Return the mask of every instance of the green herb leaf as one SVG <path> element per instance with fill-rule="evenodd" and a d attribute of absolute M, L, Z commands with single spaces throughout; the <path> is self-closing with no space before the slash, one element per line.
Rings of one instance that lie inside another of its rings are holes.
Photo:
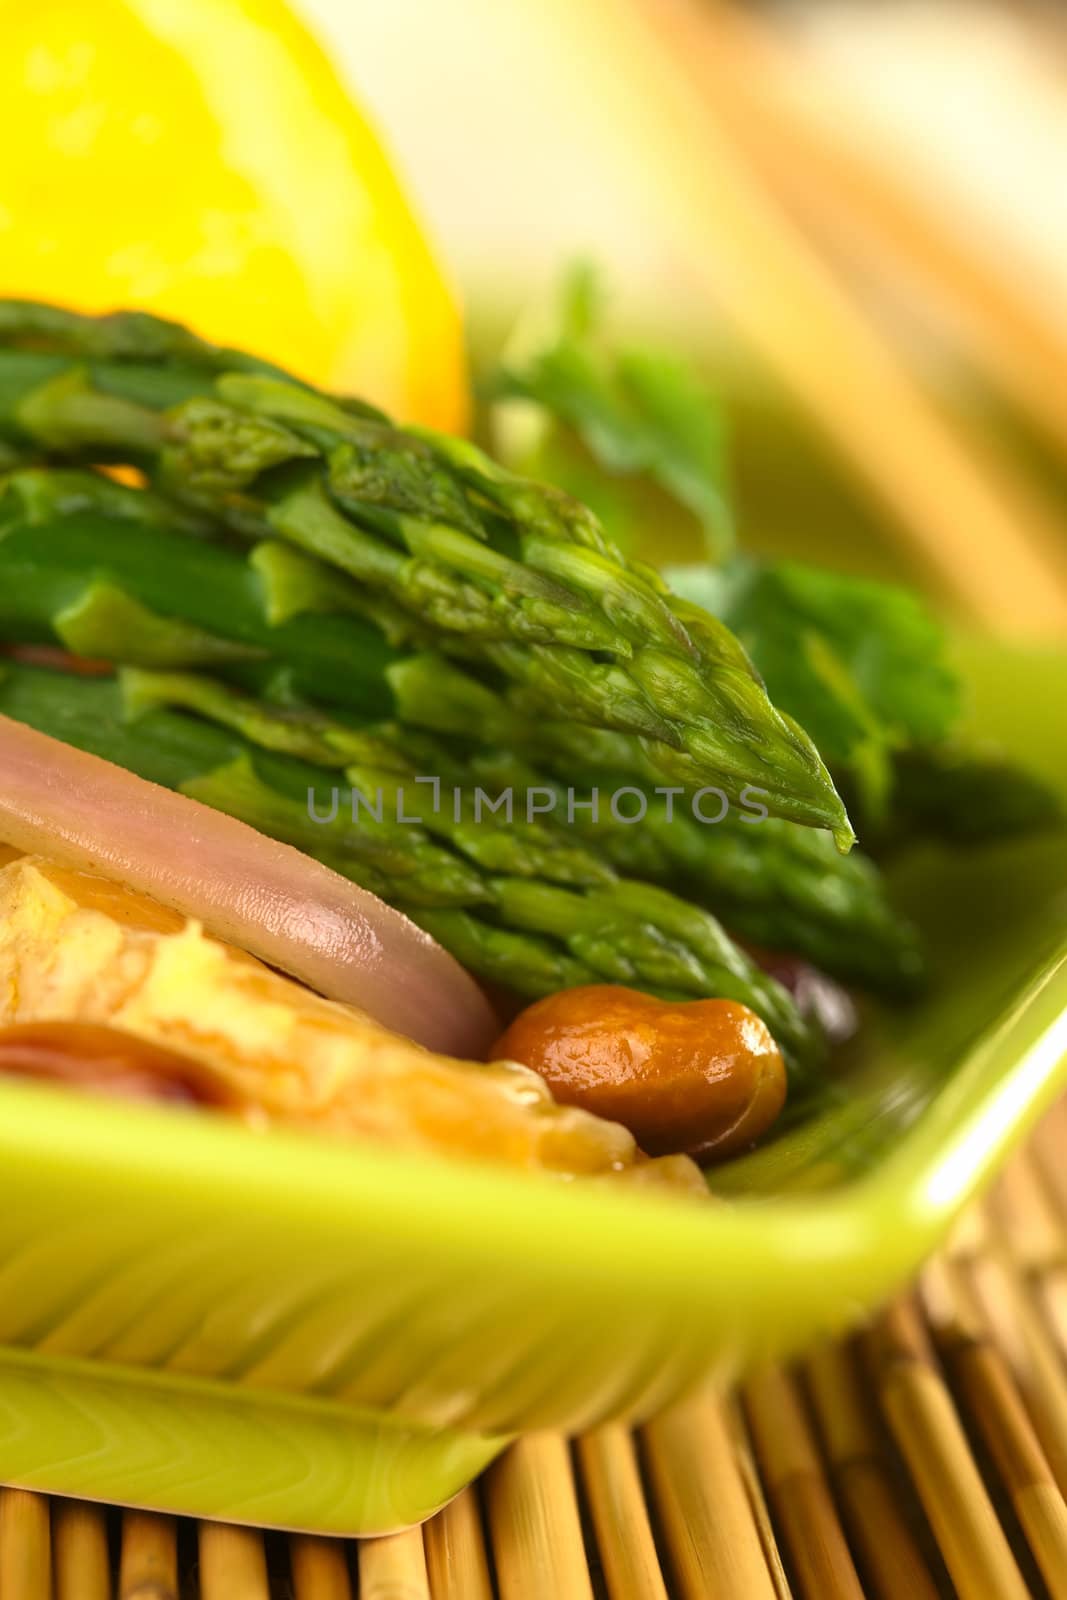
<path fill-rule="evenodd" d="M 1053 787 L 992 750 L 947 746 L 938 749 L 907 752 L 897 764 L 892 843 L 899 836 L 926 835 L 960 847 L 1062 827 L 1065 819 L 1063 806 Z"/>
<path fill-rule="evenodd" d="M 614 347 L 604 334 L 601 299 L 594 273 L 585 265 L 569 273 L 553 325 L 538 337 L 518 340 L 521 349 L 505 360 L 489 384 L 496 401 L 523 400 L 541 409 L 550 435 L 570 431 L 600 470 L 620 477 L 645 477 L 696 518 L 704 532 L 709 558 L 720 559 L 733 548 L 733 528 L 727 484 L 724 422 L 720 405 L 689 363 L 669 352 L 645 346 Z M 558 436 L 540 440 L 564 486 L 575 491 L 566 468 L 569 457 L 586 493 L 588 471 L 583 472 L 579 452 L 568 452 Z"/>

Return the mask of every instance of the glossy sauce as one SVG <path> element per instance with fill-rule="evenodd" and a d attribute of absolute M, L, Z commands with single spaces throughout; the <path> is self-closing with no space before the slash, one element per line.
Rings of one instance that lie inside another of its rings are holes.
<path fill-rule="evenodd" d="M 787 1079 L 781 1054 L 762 1019 L 737 1002 L 713 999 L 682 1003 L 664 1002 L 637 991 L 611 986 L 591 986 L 557 993 L 528 1007 L 499 1039 L 494 1054 L 530 1067 L 545 1079 L 556 1100 L 626 1125 L 646 1154 L 686 1153 L 699 1157 L 722 1157 L 752 1143 L 772 1124 L 784 1103 Z"/>

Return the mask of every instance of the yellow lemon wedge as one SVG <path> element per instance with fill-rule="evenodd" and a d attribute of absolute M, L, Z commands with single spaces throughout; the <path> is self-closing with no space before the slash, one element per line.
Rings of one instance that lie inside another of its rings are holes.
<path fill-rule="evenodd" d="M 278 0 L 0 0 L 0 294 L 51 300 L 89 311 L 132 306 L 179 318 L 208 338 L 263 354 L 316 382 L 362 394 L 403 419 L 459 430 L 466 415 L 466 384 L 461 329 L 456 305 L 385 156 L 319 45 Z"/>

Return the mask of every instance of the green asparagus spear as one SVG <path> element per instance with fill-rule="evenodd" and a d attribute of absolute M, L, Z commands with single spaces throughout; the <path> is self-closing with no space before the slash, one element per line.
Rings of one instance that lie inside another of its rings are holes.
<path fill-rule="evenodd" d="M 858 851 L 842 858 L 826 833 L 753 813 L 725 815 L 718 823 L 702 824 L 692 813 L 690 796 L 660 794 L 623 773 L 587 773 L 584 787 L 536 769 L 508 750 L 468 749 L 461 758 L 432 740 L 423 745 L 423 765 L 445 770 L 449 755 L 469 783 L 497 793 L 509 788 L 519 797 L 551 786 L 555 813 L 622 875 L 659 884 L 712 909 L 733 933 L 765 949 L 797 954 L 835 978 L 892 996 L 911 994 L 923 979 L 924 963 L 918 931 L 894 910 L 876 864 Z M 406 730 L 405 745 L 410 750 L 418 746 L 417 734 Z M 595 818 L 590 809 L 592 792 L 599 796 Z"/>
<path fill-rule="evenodd" d="M 233 370 L 222 351 L 208 357 L 194 340 L 195 364 L 174 365 L 182 331 L 134 317 L 105 327 L 8 301 L 0 307 L 0 432 L 63 456 L 98 453 L 145 464 L 168 494 L 252 537 L 281 537 L 323 559 L 417 618 L 446 644 L 472 653 L 518 685 L 539 716 L 564 704 L 571 720 L 641 735 L 660 770 L 691 782 L 716 781 L 736 798 L 748 783 L 762 788 L 773 813 L 831 829 L 842 849 L 853 842 L 847 816 L 813 745 L 796 725 L 776 712 L 738 642 L 720 622 L 672 596 L 655 575 L 615 551 L 592 514 L 560 493 L 513 477 L 469 444 L 392 425 L 257 369 Z"/>
<path fill-rule="evenodd" d="M 125 709 L 132 718 L 157 707 L 190 711 L 232 730 L 257 747 L 342 771 L 347 783 L 364 799 L 357 822 L 338 817 L 325 825 L 344 840 L 352 827 L 377 832 L 415 805 L 427 834 L 446 840 L 481 869 L 578 887 L 601 886 L 614 880 L 616 873 L 576 839 L 511 804 L 502 818 L 472 790 L 457 782 L 444 802 L 441 789 L 449 780 L 435 767 L 421 768 L 404 745 L 402 732 L 364 731 L 313 711 L 267 705 L 218 680 L 191 673 L 158 672 L 126 667 L 119 675 Z M 306 841 L 322 837 L 323 820 L 309 817 L 303 832 Z"/>
<path fill-rule="evenodd" d="M 247 757 L 181 788 L 193 797 L 236 814 L 313 852 L 322 841 L 339 861 L 364 851 L 367 836 L 405 837 L 414 826 L 408 807 L 417 812 L 419 833 L 442 841 L 486 877 L 467 899 L 505 927 L 562 938 L 571 955 L 599 978 L 679 996 L 704 994 L 708 971 L 715 971 L 720 988 L 743 980 L 746 993 L 759 999 L 757 1008 L 792 1055 L 811 1046 L 778 989 L 737 950 L 712 915 L 650 885 L 626 882 L 602 859 L 568 832 L 529 815 L 523 789 L 501 810 L 501 796 L 466 784 L 461 766 L 453 765 L 451 786 L 447 758 L 422 775 L 400 742 L 332 725 L 337 745 L 351 740 L 343 775 L 358 799 L 355 814 L 349 794 L 311 816 L 295 817 L 290 800 L 281 805 L 259 779 Z M 126 668 L 119 675 L 125 712 L 135 718 L 159 707 L 182 707 L 223 724 L 256 746 L 285 751 L 293 722 L 283 711 L 263 705 L 225 685 L 193 674 L 166 674 Z M 429 927 L 422 913 L 443 904 L 436 880 L 424 907 L 417 884 L 402 874 L 381 893 Z M 330 749 L 330 765 L 339 765 L 343 749 Z M 499 959 L 492 975 L 503 981 Z"/>
<path fill-rule="evenodd" d="M 443 772 L 449 759 L 472 781 L 522 791 L 550 786 L 556 811 L 625 875 L 660 883 L 710 907 L 737 933 L 761 945 L 800 954 L 830 974 L 892 995 L 912 991 L 923 975 L 923 963 L 917 931 L 893 909 L 877 866 L 858 852 L 843 858 L 824 832 L 760 815 L 757 795 L 752 809 L 724 813 L 719 797 L 661 784 L 640 743 L 623 735 L 522 718 L 477 680 L 434 657 L 415 653 L 393 664 L 388 673 L 409 750 L 422 748 L 424 765 L 436 764 Z M 628 791 L 628 815 L 641 811 L 640 827 L 616 819 L 609 800 Z M 446 736 L 418 744 L 417 728 Z M 594 820 L 588 798 L 594 789 L 601 797 Z M 473 745 L 470 729 L 481 729 L 482 745 Z"/>
<path fill-rule="evenodd" d="M 734 944 L 711 915 L 651 886 L 626 881 L 574 844 L 555 852 L 550 829 L 530 827 L 535 850 L 525 850 L 523 827 L 484 828 L 424 803 L 415 822 L 400 819 L 416 813 L 418 790 L 400 796 L 404 810 L 393 809 L 400 783 L 397 771 L 352 767 L 345 786 L 334 785 L 335 773 L 288 756 L 258 750 L 243 737 L 206 719 L 154 706 L 145 674 L 128 674 L 125 687 L 116 679 L 74 675 L 7 662 L 0 675 L 0 712 L 242 819 L 303 849 L 408 913 L 477 973 L 531 997 L 587 982 L 618 981 L 675 999 L 720 996 L 741 1000 L 765 1018 L 797 1072 L 811 1066 L 819 1057 L 819 1041 L 786 992 Z"/>
<path fill-rule="evenodd" d="M 303 613 L 320 601 L 322 588 L 337 603 L 337 578 L 284 546 L 265 545 L 251 552 L 192 539 L 159 523 L 151 496 L 88 473 L 53 471 L 15 473 L 0 500 L 0 638 L 60 643 L 85 655 L 159 668 L 208 666 L 257 687 L 283 688 L 290 706 L 264 705 L 182 671 L 131 676 L 139 701 L 188 709 L 237 730 L 258 745 L 320 765 L 411 772 L 410 759 L 459 788 L 482 784 L 487 794 L 548 792 L 568 828 L 556 831 L 553 858 L 562 860 L 565 842 L 583 838 L 621 873 L 663 884 L 713 908 L 736 932 L 761 944 L 801 954 L 836 975 L 895 993 L 911 984 L 919 967 L 915 935 L 891 910 L 875 870 L 857 855 L 840 857 L 824 833 L 769 819 L 754 827 L 731 816 L 710 827 L 695 820 L 691 797 L 656 794 L 641 748 L 621 735 L 599 735 L 607 770 L 598 769 L 584 731 L 524 719 L 505 699 L 440 657 L 384 650 L 380 636 L 357 618 Z M 646 810 L 640 829 L 613 820 L 611 795 L 637 787 Z M 368 719 L 392 722 L 391 743 L 338 719 L 331 700 Z M 587 803 L 571 804 L 582 787 L 600 793 L 596 822 Z M 527 826 L 518 854 L 538 861 L 535 837 Z M 478 825 L 477 841 L 501 837 Z M 419 728 L 461 738 L 420 737 Z M 501 746 L 526 748 L 525 762 Z M 471 744 L 475 728 L 489 749 Z"/>
<path fill-rule="evenodd" d="M 121 311 L 92 317 L 44 302 L 0 299 L 0 343 L 30 352 L 57 351 L 61 354 L 114 362 L 161 363 L 192 373 L 248 371 L 297 381 L 279 367 L 257 357 L 207 342 L 180 324 L 148 313 Z M 381 415 L 367 407 L 368 414 Z"/>
<path fill-rule="evenodd" d="M 28 470 L 11 474 L 0 493 L 0 633 L 9 640 L 54 641 L 77 653 L 164 667 L 227 663 L 257 681 L 282 663 L 292 694 L 334 701 L 368 715 L 391 715 L 395 705 L 385 674 L 392 662 L 404 659 L 383 637 L 383 627 L 357 613 L 362 598 L 356 589 L 320 575 L 282 546 L 280 561 L 269 546 L 247 551 L 192 536 L 157 514 L 153 497 L 89 473 Z M 316 597 L 316 579 L 330 592 Z M 335 609 L 317 614 L 327 602 Z"/>
<path fill-rule="evenodd" d="M 387 792 L 392 807 L 404 779 L 434 786 L 439 804 L 427 824 L 487 869 L 589 886 L 617 873 L 658 883 L 712 909 L 733 931 L 762 946 L 803 956 L 832 975 L 890 994 L 908 993 L 923 973 L 917 932 L 893 911 L 874 863 L 856 853 L 841 858 L 826 834 L 751 814 L 749 822 L 728 817 L 702 826 L 683 802 L 644 791 L 616 774 L 590 774 L 588 795 L 547 776 L 506 751 L 456 747 L 410 727 L 379 725 L 373 732 L 351 728 L 318 711 L 265 705 L 201 674 L 128 671 L 122 674 L 128 706 L 184 708 L 238 731 L 255 745 L 346 770 L 347 777 L 361 792 Z M 553 825 L 523 820 L 549 807 Z M 503 808 L 507 828 L 486 827 Z M 640 815 L 640 828 L 621 819 Z"/>

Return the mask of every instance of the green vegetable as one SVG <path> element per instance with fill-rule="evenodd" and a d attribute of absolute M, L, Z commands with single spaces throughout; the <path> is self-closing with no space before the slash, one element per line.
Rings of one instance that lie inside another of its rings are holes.
<path fill-rule="evenodd" d="M 277 365 L 244 352 L 211 344 L 177 322 L 139 311 L 120 311 L 92 317 L 52 304 L 21 299 L 0 299 L 0 343 L 11 349 L 37 353 L 50 351 L 95 361 L 142 364 L 158 363 L 183 379 L 190 393 L 205 375 L 239 371 L 256 373 L 300 382 Z M 369 415 L 382 416 L 372 407 L 345 401 Z"/>
<path fill-rule="evenodd" d="M 567 829 L 557 829 L 552 848 L 557 861 L 581 838 L 624 875 L 656 881 L 710 907 L 738 933 L 765 945 L 803 955 L 832 973 L 892 991 L 908 985 L 919 967 L 914 935 L 891 911 L 878 875 L 859 855 L 839 856 L 826 833 L 770 820 L 754 825 L 732 816 L 712 826 L 694 820 L 691 796 L 658 796 L 641 746 L 622 735 L 596 735 L 591 746 L 585 730 L 524 717 L 505 697 L 434 654 L 390 650 L 359 617 L 314 614 L 323 582 L 337 604 L 337 577 L 282 544 L 245 549 L 193 539 L 151 521 L 152 497 L 89 474 L 51 470 L 16 473 L 0 498 L 0 637 L 55 643 L 130 666 L 209 667 L 270 696 L 270 704 L 186 671 L 126 674 L 129 691 L 139 707 L 156 704 L 186 709 L 232 728 L 258 746 L 327 767 L 372 766 L 385 771 L 435 773 L 460 787 L 525 792 L 551 786 L 559 819 L 568 817 L 568 787 L 600 791 L 599 822 L 579 804 Z M 616 791 L 637 785 L 648 811 L 639 829 L 611 820 L 610 799 Z M 541 872 L 534 831 L 527 826 L 518 843 Z M 514 854 L 495 869 L 521 873 Z M 479 844 L 500 832 L 482 826 L 476 831 Z M 386 740 L 365 724 L 390 723 Z M 720 805 L 710 796 L 701 809 L 716 815 Z"/>
<path fill-rule="evenodd" d="M 536 469 L 596 500 L 612 533 L 638 548 L 637 533 L 662 523 L 648 497 L 645 480 L 651 478 L 703 522 L 709 562 L 665 569 L 673 588 L 726 622 L 746 647 L 777 706 L 802 724 L 833 771 L 844 779 L 866 826 L 884 827 L 891 802 L 894 756 L 900 750 L 947 739 L 959 715 L 959 687 L 945 663 L 944 641 L 935 622 L 915 597 L 901 590 L 789 562 L 765 563 L 735 558 L 726 520 L 717 510 L 727 503 L 721 414 L 691 363 L 613 345 L 605 329 L 598 286 L 587 268 L 572 272 L 553 316 L 524 314 L 489 382 L 492 435 L 510 463 Z"/>
<path fill-rule="evenodd" d="M 7 662 L 0 674 L 0 712 L 230 814 L 307 852 L 407 912 L 476 973 L 530 998 L 586 982 L 620 982 L 671 998 L 722 996 L 739 1000 L 764 1017 L 798 1073 L 818 1062 L 821 1043 L 785 991 L 731 941 L 714 917 L 658 888 L 621 879 L 602 861 L 551 827 L 522 821 L 495 827 L 452 812 L 450 796 L 435 811 L 432 794 L 405 779 L 400 752 L 392 752 L 392 765 L 376 766 L 382 746 L 371 742 L 337 784 L 337 773 L 284 754 L 259 749 L 241 734 L 246 703 L 239 691 L 215 684 L 201 700 L 202 681 L 127 671 L 117 679 L 83 677 Z M 170 700 L 196 706 L 199 716 L 160 708 Z M 231 698 L 227 728 L 218 725 L 219 699 Z M 256 705 L 249 726 L 258 735 L 266 709 Z"/>
<path fill-rule="evenodd" d="M 312 711 L 267 707 L 201 675 L 123 672 L 127 705 L 137 710 L 160 705 L 190 710 L 232 728 L 257 746 L 344 768 L 348 779 L 365 793 L 387 791 L 390 808 L 406 775 L 409 786 L 416 773 L 431 775 L 453 794 L 427 824 L 487 869 L 581 885 L 601 884 L 615 873 L 659 883 L 710 909 L 735 932 L 763 946 L 803 956 L 830 974 L 889 993 L 908 992 L 922 975 L 922 962 L 916 931 L 893 912 L 877 869 L 857 852 L 842 859 L 827 835 L 770 819 L 700 824 L 684 799 L 669 801 L 629 784 L 624 775 L 589 773 L 589 792 L 598 791 L 597 818 L 589 811 L 589 795 L 558 782 L 506 752 L 489 749 L 458 750 L 446 741 L 396 724 L 366 732 L 345 727 Z M 625 791 L 628 814 L 644 811 L 640 828 L 616 819 L 610 802 Z M 511 792 L 507 828 L 487 826 L 492 805 Z M 553 800 L 550 823 L 524 822 L 530 796 L 535 805 Z"/>
<path fill-rule="evenodd" d="M 280 538 L 320 558 L 411 617 L 441 645 L 487 665 L 517 686 L 531 712 L 543 716 L 565 706 L 570 720 L 639 735 L 659 772 L 696 784 L 715 781 L 734 797 L 756 783 L 773 813 L 832 830 L 843 850 L 853 841 L 847 816 L 812 743 L 793 720 L 776 712 L 733 634 L 705 612 L 674 597 L 648 569 L 624 562 L 587 509 L 554 491 L 511 475 L 464 441 L 407 430 L 255 370 L 214 374 L 226 357 L 203 358 L 192 340 L 198 366 L 168 366 L 178 333 L 140 317 L 103 327 L 68 317 L 44 326 L 37 308 L 21 332 L 17 303 L 0 303 L 0 328 L 10 348 L 0 351 L 0 432 L 62 456 L 99 455 L 138 462 L 152 470 L 157 487 L 181 503 L 255 539 Z M 88 343 L 115 360 L 72 364 Z M 139 361 L 143 344 L 157 364 Z"/>
<path fill-rule="evenodd" d="M 597 821 L 579 807 L 574 811 L 576 829 L 619 873 L 659 883 L 692 901 L 711 907 L 732 932 L 766 949 L 797 954 L 835 978 L 893 996 L 912 992 L 923 976 L 924 965 L 917 931 L 893 909 L 878 867 L 858 851 L 841 858 L 827 834 L 775 819 L 753 820 L 730 814 L 717 823 L 703 824 L 691 813 L 691 796 L 675 796 L 672 802 L 637 784 L 647 808 L 639 826 L 618 821 L 609 810 L 609 796 L 634 787 L 632 777 L 600 773 L 594 777 L 602 797 Z M 509 769 L 514 773 L 514 758 L 473 751 L 467 765 L 480 783 L 502 782 Z M 557 781 L 558 813 L 567 815 L 567 788 Z M 532 787 L 541 787 L 545 775 L 533 771 L 525 780 Z M 633 816 L 642 803 L 628 794 L 626 805 Z"/>
<path fill-rule="evenodd" d="M 920 600 L 905 590 L 788 561 L 765 563 L 739 558 L 720 570 L 703 565 L 670 569 L 673 587 L 723 620 L 744 643 L 779 707 L 805 725 L 829 766 L 849 773 L 870 815 L 884 818 L 890 802 L 893 752 L 919 744 L 932 745 L 947 737 L 960 714 L 960 685 L 946 663 L 944 634 Z"/>
<path fill-rule="evenodd" d="M 704 533 L 709 554 L 719 560 L 732 549 L 734 531 L 728 492 L 724 425 L 720 406 L 689 364 L 667 351 L 641 347 L 614 348 L 603 334 L 602 297 L 591 269 L 580 265 L 568 275 L 552 327 L 531 332 L 526 321 L 520 325 L 489 385 L 495 436 L 509 458 L 533 456 L 539 463 L 557 458 L 560 430 L 573 430 L 597 471 L 583 472 L 579 463 L 568 458 L 567 482 L 577 470 L 595 494 L 611 493 L 611 480 L 619 478 L 649 480 L 696 518 Z M 528 417 L 521 415 L 517 423 L 508 402 L 518 400 L 535 407 L 537 438 L 532 449 Z M 546 451 L 545 432 L 552 434 Z"/>
<path fill-rule="evenodd" d="M 965 846 L 1063 826 L 1064 810 L 1058 794 L 1040 779 L 996 755 L 948 746 L 937 749 L 908 751 L 897 760 L 894 810 L 887 842 L 902 842 L 920 835 L 942 840 L 954 846 Z"/>
<path fill-rule="evenodd" d="M 32 449 L 27 450 L 21 447 L 16 443 L 0 439 L 0 472 L 6 472 L 28 463 L 34 456 Z"/>
<path fill-rule="evenodd" d="M 365 609 L 358 591 L 330 573 L 327 596 L 317 594 L 322 572 L 284 547 L 260 546 L 250 551 L 190 536 L 156 515 L 156 498 L 89 473 L 25 469 L 10 476 L 0 494 L 0 634 L 10 640 L 56 642 L 78 653 L 154 666 L 231 665 L 259 685 L 284 667 L 287 691 L 296 696 L 332 699 L 368 716 L 391 715 L 395 706 L 385 673 L 403 655 L 388 644 L 380 627 L 356 613 Z"/>

